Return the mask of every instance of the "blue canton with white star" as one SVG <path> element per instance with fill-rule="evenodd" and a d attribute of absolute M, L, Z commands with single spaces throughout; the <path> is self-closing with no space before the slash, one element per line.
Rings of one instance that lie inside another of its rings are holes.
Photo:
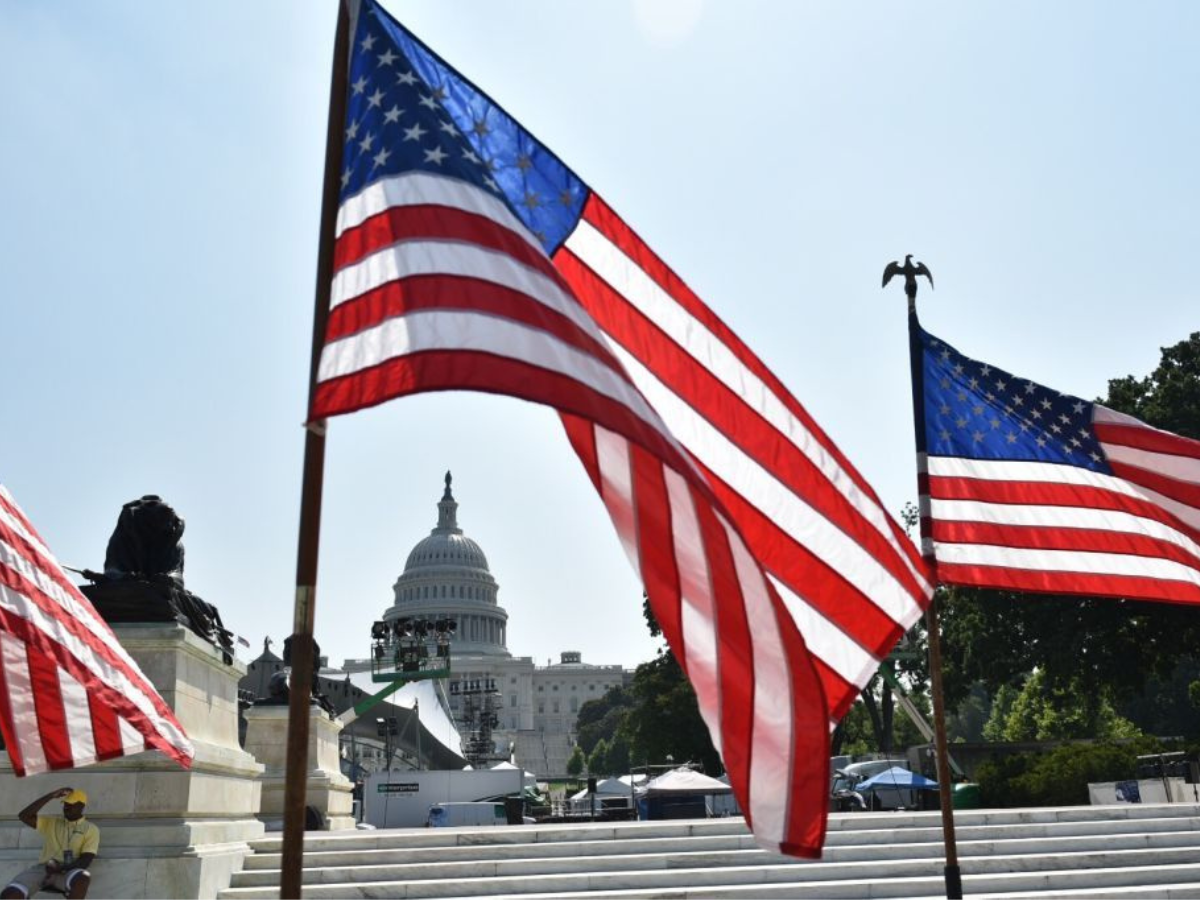
<path fill-rule="evenodd" d="M 1093 404 L 1070 395 L 1063 394 L 965 356 L 946 343 L 920 329 L 923 360 L 925 432 L 925 448 L 930 455 L 983 459 L 1037 461 L 1070 465 L 1106 474 L 1112 473 L 1092 426 Z"/>
<path fill-rule="evenodd" d="M 415 170 L 439 174 L 466 181 L 502 199 L 551 254 L 575 228 L 589 191 L 580 179 L 480 90 L 456 72 L 371 0 L 363 0 L 352 45 L 340 195 L 343 201 L 377 180 Z"/>

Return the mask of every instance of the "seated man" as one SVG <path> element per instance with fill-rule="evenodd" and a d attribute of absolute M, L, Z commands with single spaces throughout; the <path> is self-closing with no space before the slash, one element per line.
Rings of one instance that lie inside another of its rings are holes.
<path fill-rule="evenodd" d="M 83 791 L 64 786 L 35 800 L 19 813 L 20 821 L 43 834 L 43 846 L 39 861 L 16 876 L 0 894 L 0 898 L 28 898 L 44 888 L 53 889 L 74 900 L 86 897 L 91 877 L 88 869 L 99 848 L 99 829 L 84 818 L 83 813 L 88 798 Z M 37 815 L 44 805 L 55 798 L 62 798 L 63 816 Z"/>

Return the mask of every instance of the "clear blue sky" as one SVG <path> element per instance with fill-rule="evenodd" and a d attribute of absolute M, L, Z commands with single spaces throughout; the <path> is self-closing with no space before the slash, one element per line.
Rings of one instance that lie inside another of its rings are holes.
<path fill-rule="evenodd" d="M 1161 348 L 1200 328 L 1194 284 L 1200 210 L 1196 85 L 1200 83 L 1200 7 L 1192 3 L 1017 2 L 866 4 L 694 0 L 482 3 L 391 0 L 393 13 L 516 116 L 591 184 L 776 371 L 895 510 L 915 495 L 903 292 L 878 289 L 883 265 L 912 251 L 933 269 L 938 290 L 921 292 L 924 325 L 968 354 L 1082 397 L 1102 395 L 1109 377 L 1150 372 Z M 335 2 L 17 2 L 0 5 L 2 112 L 3 435 L 0 474 L 64 564 L 97 567 L 122 503 L 158 492 L 187 519 L 187 583 L 255 646 L 290 633 L 318 210 Z M 640 592 L 601 507 L 551 412 L 511 400 L 446 393 L 401 401 L 330 423 L 316 638 L 333 660 L 366 654 L 369 624 L 386 607 L 410 547 L 434 526 L 444 470 L 453 469 L 463 527 L 486 551 L 510 616 L 510 650 L 540 659 L 576 648 L 589 661 L 635 664 L 654 652 L 640 616 Z"/>

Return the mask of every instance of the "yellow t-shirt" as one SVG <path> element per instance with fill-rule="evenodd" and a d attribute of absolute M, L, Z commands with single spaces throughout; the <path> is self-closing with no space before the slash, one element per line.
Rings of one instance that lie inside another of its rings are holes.
<path fill-rule="evenodd" d="M 44 863 L 52 859 L 63 861 L 63 851 L 70 848 L 76 860 L 84 853 L 98 854 L 99 846 L 99 828 L 82 817 L 74 821 L 70 821 L 60 816 L 37 816 L 37 831 L 43 835 L 44 843 L 39 862 Z"/>

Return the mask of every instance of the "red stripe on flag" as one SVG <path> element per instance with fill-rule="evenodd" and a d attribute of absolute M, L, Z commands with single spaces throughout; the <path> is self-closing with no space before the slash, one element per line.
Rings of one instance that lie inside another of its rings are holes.
<path fill-rule="evenodd" d="M 1200 510 L 1200 484 L 1192 484 L 1147 469 L 1111 460 L 1110 465 L 1115 475 L 1129 482 L 1149 489 L 1187 506 Z"/>
<path fill-rule="evenodd" d="M 562 284 L 562 279 L 544 254 L 516 234 L 502 227 L 487 217 L 448 207 L 431 205 L 414 205 L 390 209 L 369 218 L 359 225 L 344 232 L 335 243 L 334 272 L 339 271 L 382 249 L 407 240 L 467 242 L 504 254 Z"/>
<path fill-rule="evenodd" d="M 821 697 L 814 657 L 808 652 L 803 639 L 775 590 L 768 586 L 789 665 L 792 671 L 793 699 L 791 715 L 792 749 L 791 790 L 789 800 L 792 810 L 787 820 L 788 828 L 786 838 L 780 845 L 780 852 L 790 855 L 818 859 L 823 843 L 827 824 L 825 815 L 798 814 L 799 810 L 814 809 L 823 803 L 828 803 L 829 791 L 828 771 L 826 767 L 811 765 L 813 759 L 829 759 L 829 721 L 832 712 Z"/>
<path fill-rule="evenodd" d="M 58 667 L 53 659 L 40 652 L 28 652 L 27 657 L 41 742 L 48 765 L 52 769 L 70 768 L 74 765 L 58 674 Z"/>
<path fill-rule="evenodd" d="M 592 422 L 587 419 L 565 413 L 560 413 L 560 418 L 567 436 L 595 489 L 598 495 L 601 491 L 601 481 L 597 456 L 594 428 Z"/>
<path fill-rule="evenodd" d="M 725 530 L 720 524 L 712 507 L 693 491 L 693 501 L 709 568 L 709 579 L 715 607 L 719 674 L 722 703 L 721 725 L 723 758 L 734 789 L 742 800 L 743 811 L 749 824 L 753 822 L 753 809 L 744 802 L 750 795 L 750 783 L 754 721 L 754 694 L 757 689 L 752 646 L 753 637 L 747 618 L 744 599 Z"/>
<path fill-rule="evenodd" d="M 13 712 L 10 700 L 10 690 L 8 677 L 2 653 L 0 653 L 0 733 L 3 737 L 5 748 L 17 777 L 24 777 L 26 773 L 23 757 L 19 742 L 15 729 Z"/>
<path fill-rule="evenodd" d="M 96 746 L 98 759 L 103 760 L 123 755 L 124 749 L 116 712 L 109 704 L 103 702 L 97 694 L 89 692 L 88 696 L 90 717 Z"/>
<path fill-rule="evenodd" d="M 679 451 L 667 442 L 660 432 L 636 417 L 623 405 L 564 375 L 522 361 L 469 350 L 444 350 L 409 354 L 366 370 L 318 383 L 313 406 L 314 417 L 318 419 L 376 405 L 389 399 L 415 393 L 443 390 L 471 390 L 512 396 L 553 406 L 560 411 L 610 423 L 610 427 L 653 449 L 659 455 L 685 465 Z"/>
<path fill-rule="evenodd" d="M 1136 449 L 1192 458 L 1200 460 L 1200 442 L 1146 426 L 1127 425 L 1094 421 L 1093 428 L 1102 443 L 1124 446 Z"/>
<path fill-rule="evenodd" d="M 483 313 L 522 323 L 553 335 L 568 345 L 588 354 L 612 369 L 620 372 L 620 367 L 608 348 L 567 318 L 520 292 L 497 284 L 465 276 L 439 274 L 413 276 L 389 283 L 338 306 L 330 312 L 326 333 L 327 343 L 364 331 L 385 321 L 411 312 L 437 310 L 462 310 Z"/>
<path fill-rule="evenodd" d="M 16 520 L 27 533 L 44 545 L 44 541 L 33 525 L 25 516 L 23 512 L 4 487 L 0 484 L 0 509 Z"/>
<path fill-rule="evenodd" d="M 827 698 L 836 697 L 841 698 L 838 706 L 830 705 L 829 710 L 830 721 L 838 721 L 845 715 L 861 693 L 861 689 L 845 679 L 826 663 L 818 655 L 810 653 L 810 657 L 818 678 L 822 684 Z"/>
<path fill-rule="evenodd" d="M 1070 572 L 1057 572 L 947 563 L 939 560 L 939 573 L 945 583 L 1038 593 L 1104 596 L 1117 598 L 1140 599 L 1179 603 L 1200 603 L 1200 586 L 1182 582 L 1132 576 Z"/>
<path fill-rule="evenodd" d="M 630 460 L 633 473 L 634 504 L 640 565 L 653 612 L 665 634 L 675 636 L 679 642 L 670 641 L 680 666 L 687 672 L 686 654 L 682 636 L 680 583 L 673 548 L 673 537 L 669 502 L 664 482 L 662 462 L 638 448 L 631 448 Z"/>
<path fill-rule="evenodd" d="M 934 524 L 933 536 L 938 542 L 989 545 L 1004 547 L 1109 553 L 1150 558 L 1167 559 L 1200 570 L 1200 556 L 1166 540 L 1120 531 L 1109 531 L 1086 528 L 1075 528 L 1000 524 L 939 519 Z"/>

